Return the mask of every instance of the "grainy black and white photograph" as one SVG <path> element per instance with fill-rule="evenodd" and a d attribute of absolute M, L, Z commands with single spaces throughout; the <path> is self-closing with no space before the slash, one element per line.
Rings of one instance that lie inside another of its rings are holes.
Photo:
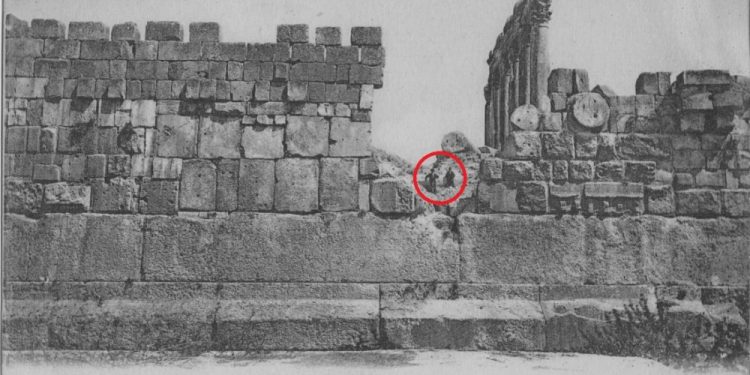
<path fill-rule="evenodd" d="M 8 375 L 179 374 L 432 374 L 749 374 L 750 363 L 750 0 L 3 0 L 2 248 L 1 371 Z"/>

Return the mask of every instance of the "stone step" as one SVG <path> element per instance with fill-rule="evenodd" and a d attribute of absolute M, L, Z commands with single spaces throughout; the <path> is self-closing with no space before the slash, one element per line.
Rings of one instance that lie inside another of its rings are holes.
<path fill-rule="evenodd" d="M 655 343 L 667 332 L 686 342 L 709 323 L 722 323 L 732 330 L 747 330 L 747 289 L 726 287 L 615 285 L 519 285 L 448 283 L 297 283 L 134 282 L 58 282 L 52 283 L 6 282 L 4 288 L 2 348 L 9 350 L 162 350 L 196 353 L 211 351 L 424 349 L 546 351 L 608 353 L 607 348 Z M 712 344 L 711 337 L 706 337 L 700 345 Z"/>

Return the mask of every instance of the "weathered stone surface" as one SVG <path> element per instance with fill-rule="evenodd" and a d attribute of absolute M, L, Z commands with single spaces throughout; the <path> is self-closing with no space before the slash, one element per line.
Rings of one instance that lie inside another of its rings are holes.
<path fill-rule="evenodd" d="M 383 68 L 380 66 L 370 66 L 359 64 L 354 64 L 350 66 L 349 75 L 349 83 L 357 85 L 374 85 L 375 88 L 379 88 L 383 86 Z"/>
<path fill-rule="evenodd" d="M 152 177 L 155 179 L 179 179 L 181 175 L 182 167 L 182 159 L 176 158 L 166 158 L 154 157 L 152 164 Z"/>
<path fill-rule="evenodd" d="M 145 37 L 146 40 L 165 41 L 183 41 L 183 29 L 180 23 L 168 21 L 161 21 L 159 22 L 147 22 Z"/>
<path fill-rule="evenodd" d="M 240 145 L 242 138 L 242 129 L 240 124 L 241 118 L 206 117 L 202 117 L 200 123 L 200 132 L 198 154 L 199 158 L 240 158 Z"/>
<path fill-rule="evenodd" d="M 181 157 L 188 158 L 197 156 L 197 139 L 199 122 L 197 118 L 187 116 L 171 115 L 159 115 L 156 122 L 157 128 L 156 138 L 157 146 L 157 155 L 164 157 Z"/>
<path fill-rule="evenodd" d="M 727 71 L 721 70 L 691 70 L 682 72 L 678 75 L 676 83 L 679 85 L 730 85 L 733 80 Z"/>
<path fill-rule="evenodd" d="M 113 299 L 104 301 L 80 300 L 51 301 L 47 300 L 23 300 L 13 301 L 9 306 L 11 313 L 8 320 L 13 329 L 10 338 L 15 340 L 32 335 L 33 340 L 25 339 L 17 343 L 14 349 L 47 349 L 57 350 L 73 348 L 92 351 L 103 350 L 116 350 L 145 351 L 158 347 L 167 350 L 198 352 L 209 350 L 211 341 L 211 323 L 216 307 L 207 301 L 198 300 L 194 301 L 123 300 Z M 31 328 L 38 326 L 50 327 L 38 333 Z"/>
<path fill-rule="evenodd" d="M 91 187 L 84 185 L 73 185 L 65 182 L 49 184 L 44 186 L 44 210 L 50 212 L 84 212 L 89 210 L 91 199 Z"/>
<path fill-rule="evenodd" d="M 138 185 L 134 179 L 117 177 L 108 181 L 98 180 L 91 183 L 91 207 L 93 212 L 114 213 L 135 213 L 138 209 Z"/>
<path fill-rule="evenodd" d="M 545 327 L 546 345 L 544 350 L 586 352 L 599 350 L 612 340 L 618 339 L 614 326 L 611 322 L 614 318 L 613 311 L 623 314 L 626 306 L 631 305 L 639 305 L 641 300 L 646 301 L 646 306 L 652 311 L 656 311 L 656 302 L 653 289 L 646 286 L 550 286 L 542 288 L 541 304 L 546 323 Z"/>
<path fill-rule="evenodd" d="M 542 133 L 543 156 L 548 159 L 564 159 L 568 160 L 574 158 L 575 149 L 574 134 L 569 132 L 563 132 L 559 133 Z"/>
<path fill-rule="evenodd" d="M 391 284 L 384 287 L 381 313 L 383 334 L 389 347 L 420 349 L 499 350 L 541 350 L 545 344 L 543 315 L 539 304 L 534 300 L 535 294 L 532 288 L 517 287 L 504 289 L 496 286 L 476 286 L 469 284 L 406 284 Z"/>
<path fill-rule="evenodd" d="M 51 19 L 32 19 L 30 34 L 32 38 L 41 39 L 65 39 L 65 24 L 57 20 Z"/>
<path fill-rule="evenodd" d="M 504 157 L 514 159 L 536 159 L 541 157 L 542 147 L 540 133 L 531 131 L 520 131 L 509 134 L 502 151 Z"/>
<path fill-rule="evenodd" d="M 299 300 L 280 301 L 276 300 L 222 301 L 216 315 L 217 327 L 216 334 L 218 347 L 222 350 L 279 350 L 285 349 L 304 350 L 331 350 L 353 348 L 363 349 L 377 347 L 378 304 L 376 300 L 317 300 L 313 301 Z"/>
<path fill-rule="evenodd" d="M 89 40 L 109 40 L 110 35 L 110 31 L 109 27 L 100 22 L 70 22 L 68 29 L 68 39 Z"/>
<path fill-rule="evenodd" d="M 189 38 L 190 42 L 220 42 L 220 28 L 218 23 L 214 22 L 192 22 L 189 26 Z"/>
<path fill-rule="evenodd" d="M 203 211 L 212 211 L 215 209 L 216 193 L 216 167 L 211 161 L 196 159 L 194 160 L 187 160 L 183 162 L 182 173 L 180 183 L 179 205 L 180 209 Z"/>
<path fill-rule="evenodd" d="M 722 211 L 721 192 L 716 190 L 689 189 L 691 190 L 675 191 L 677 215 L 683 215 L 703 217 L 710 216 L 716 216 L 720 215 Z"/>
<path fill-rule="evenodd" d="M 177 212 L 179 189 L 179 182 L 175 180 L 151 180 L 142 182 L 140 190 L 140 197 L 141 201 L 139 207 L 140 213 L 147 214 L 170 215 L 175 215 Z"/>
<path fill-rule="evenodd" d="M 144 251 L 144 270 L 147 280 L 279 281 L 453 281 L 458 279 L 458 248 L 450 231 L 450 219 L 440 214 L 411 220 L 382 219 L 370 214 L 359 217 L 357 213 L 317 215 L 235 214 L 226 219 L 194 220 L 179 218 L 155 218 L 147 221 Z"/>
<path fill-rule="evenodd" d="M 327 120 L 320 117 L 294 116 L 289 116 L 285 134 L 285 140 L 287 153 L 292 156 L 302 156 L 306 157 L 325 156 L 329 155 L 329 132 L 330 126 Z M 346 155 L 336 155 L 340 157 Z"/>
<path fill-rule="evenodd" d="M 351 158 L 322 158 L 320 168 L 320 206 L 323 211 L 344 211 L 357 209 L 359 200 L 358 167 L 358 160 Z"/>
<path fill-rule="evenodd" d="M 722 190 L 721 194 L 722 194 L 723 209 L 724 214 L 731 217 L 746 217 L 750 216 L 750 190 L 743 190 L 735 189 L 733 190 Z"/>
<path fill-rule="evenodd" d="M 126 23 L 117 24 L 112 27 L 111 36 L 111 40 L 116 41 L 140 41 L 141 37 L 140 32 L 137 26 L 134 22 L 124 22 Z M 139 58 L 137 52 L 136 54 L 136 58 Z"/>
<path fill-rule="evenodd" d="M 404 180 L 395 178 L 382 179 L 374 180 L 371 185 L 370 198 L 371 206 L 374 211 L 382 213 L 402 214 L 411 213 L 414 209 L 415 194 L 412 187 Z"/>
<path fill-rule="evenodd" d="M 269 211 L 273 208 L 274 200 L 275 176 L 275 162 L 272 160 L 246 159 L 241 159 L 239 167 L 238 209 L 242 211 Z"/>
<path fill-rule="evenodd" d="M 288 25 L 277 25 L 277 42 L 282 43 L 307 43 L 309 39 L 308 38 L 308 26 L 305 24 L 292 24 Z"/>
<path fill-rule="evenodd" d="M 477 212 L 483 213 L 500 212 L 520 212 L 517 202 L 517 190 L 503 183 L 497 182 L 483 182 L 478 183 L 477 194 Z"/>
<path fill-rule="evenodd" d="M 284 157 L 284 131 L 283 127 L 273 126 L 244 126 L 241 143 L 245 158 L 256 158 L 276 159 Z"/>
<path fill-rule="evenodd" d="M 331 119 L 330 130 L 330 141 L 329 152 L 330 156 L 352 157 L 357 156 L 369 156 L 371 153 L 369 148 L 371 140 L 371 124 L 368 122 L 352 122 L 347 118 L 336 117 Z"/>
<path fill-rule="evenodd" d="M 572 284 L 590 283 L 603 284 L 664 283 L 674 281 L 687 281 L 705 285 L 713 277 L 723 283 L 740 285 L 747 282 L 748 252 L 750 240 L 746 235 L 750 223 L 745 219 L 713 219 L 669 218 L 649 216 L 599 219 L 594 217 L 568 216 L 557 218 L 550 216 L 487 215 L 464 214 L 459 217 L 459 230 L 462 240 L 462 280 L 477 282 Z"/>
<path fill-rule="evenodd" d="M 552 70 L 548 79 L 548 89 L 550 93 L 560 93 L 569 94 L 573 93 L 573 70 L 569 69 L 555 69 Z"/>
<path fill-rule="evenodd" d="M 533 213 L 547 213 L 547 183 L 533 181 L 531 182 L 522 182 L 518 184 L 516 196 L 516 201 L 520 212 Z"/>
<path fill-rule="evenodd" d="M 54 281 L 83 281 L 92 280 L 113 281 L 140 280 L 140 264 L 143 236 L 141 229 L 141 219 L 128 215 L 102 215 L 82 214 L 78 215 L 56 214 L 49 214 L 38 220 L 31 220 L 15 215 L 6 215 L 4 229 L 3 269 L 4 277 L 8 280 L 39 281 L 43 280 Z"/>
<path fill-rule="evenodd" d="M 382 37 L 382 29 L 379 27 L 351 27 L 351 45 L 357 46 L 370 45 L 380 45 Z"/>
<path fill-rule="evenodd" d="M 542 180 L 544 177 L 542 173 L 532 161 L 503 161 L 502 166 L 503 172 L 502 179 L 506 181 L 519 181 L 538 180 Z"/>
<path fill-rule="evenodd" d="M 668 185 L 659 185 L 655 186 L 645 186 L 645 208 L 647 213 L 657 215 L 672 216 L 675 212 L 675 205 L 673 188 Z"/>
<path fill-rule="evenodd" d="M 216 210 L 219 211 L 231 212 L 236 210 L 238 205 L 239 160 L 220 159 L 217 164 L 217 176 L 216 199 Z"/>
<path fill-rule="evenodd" d="M 6 178 L 4 182 L 4 198 L 5 210 L 8 212 L 30 215 L 39 213 L 43 202 L 43 192 L 44 188 L 42 184 L 32 183 L 20 179 L 10 178 Z"/>
<path fill-rule="evenodd" d="M 30 35 L 30 28 L 28 22 L 20 19 L 9 13 L 5 17 L 5 38 L 28 38 Z"/>
<path fill-rule="evenodd" d="M 341 33 L 340 28 L 336 27 L 317 27 L 316 32 L 315 43 L 319 45 L 332 46 L 337 46 L 341 45 Z"/>
<path fill-rule="evenodd" d="M 61 180 L 61 171 L 60 167 L 56 165 L 40 164 L 34 164 L 32 178 L 33 181 L 46 182 L 56 182 Z"/>
<path fill-rule="evenodd" d="M 276 182 L 274 196 L 274 207 L 277 211 L 284 212 L 308 212 L 317 211 L 319 204 L 318 197 L 319 175 L 319 160 L 286 158 L 288 159 L 280 159 L 276 164 Z"/>

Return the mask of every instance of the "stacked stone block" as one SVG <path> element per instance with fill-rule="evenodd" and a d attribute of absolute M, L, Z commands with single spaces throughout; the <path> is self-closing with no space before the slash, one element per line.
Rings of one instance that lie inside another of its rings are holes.
<path fill-rule="evenodd" d="M 36 19 L 29 24 L 10 15 L 6 35 L 5 119 L 4 123 L 6 195 L 24 199 L 8 199 L 6 211 L 30 214 L 66 211 L 176 215 L 183 212 L 275 211 L 297 213 L 368 210 L 371 205 L 387 213 L 402 212 L 395 202 L 370 202 L 370 182 L 358 169 L 370 156 L 371 114 L 374 90 L 382 87 L 385 56 L 379 27 L 353 27 L 350 46 L 342 45 L 340 29 L 333 27 L 317 28 L 315 44 L 310 43 L 307 25 L 278 25 L 276 43 L 223 43 L 218 23 L 190 23 L 187 37 L 178 22 L 147 22 L 143 41 L 134 22 L 109 27 L 99 22 L 72 22 L 67 26 L 59 21 Z"/>
<path fill-rule="evenodd" d="M 549 76 L 549 108 L 537 116 L 535 107 L 520 106 L 510 120 L 511 131 L 504 139 L 498 158 L 483 160 L 477 197 L 480 212 L 579 214 L 591 215 L 645 215 L 712 217 L 716 216 L 747 217 L 750 213 L 750 131 L 746 111 L 750 102 L 750 86 L 747 78 L 713 70 L 682 72 L 673 83 L 668 72 L 643 73 L 637 78 L 635 96 L 618 96 L 605 86 L 597 86 L 589 92 L 588 74 L 582 69 L 554 69 Z"/>

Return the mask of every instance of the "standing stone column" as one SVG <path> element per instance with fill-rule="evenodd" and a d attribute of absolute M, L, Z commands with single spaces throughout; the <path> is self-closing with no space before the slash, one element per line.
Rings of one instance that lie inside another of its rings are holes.
<path fill-rule="evenodd" d="M 531 86 L 535 86 L 533 82 L 537 81 L 537 77 L 532 77 L 536 69 L 533 65 L 532 48 L 534 37 L 530 34 L 524 42 L 523 55 L 524 66 L 523 77 L 524 93 L 523 104 L 528 104 L 532 103 L 532 91 L 537 89 Z"/>
<path fill-rule="evenodd" d="M 538 107 L 543 102 L 544 98 L 547 94 L 548 87 L 547 83 L 550 72 L 550 68 L 548 44 L 549 22 L 551 16 L 550 7 L 550 0 L 533 0 L 531 16 L 534 22 L 533 43 L 533 49 L 532 53 L 535 61 L 534 67 L 535 71 L 534 84 L 532 88 L 532 104 Z"/>

